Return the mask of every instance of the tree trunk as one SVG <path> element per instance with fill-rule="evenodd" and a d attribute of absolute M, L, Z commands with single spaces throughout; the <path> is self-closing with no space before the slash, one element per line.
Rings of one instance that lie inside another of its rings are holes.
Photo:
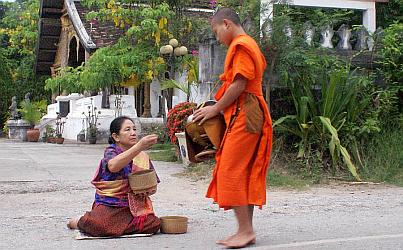
<path fill-rule="evenodd" d="M 102 98 L 101 107 L 107 109 L 111 108 L 110 107 L 110 103 L 109 100 L 110 92 L 108 87 L 104 87 L 102 93 Z"/>
<path fill-rule="evenodd" d="M 143 103 L 144 110 L 142 116 L 143 117 L 151 117 L 151 111 L 150 94 L 150 83 L 146 83 L 144 87 L 144 105 Z"/>

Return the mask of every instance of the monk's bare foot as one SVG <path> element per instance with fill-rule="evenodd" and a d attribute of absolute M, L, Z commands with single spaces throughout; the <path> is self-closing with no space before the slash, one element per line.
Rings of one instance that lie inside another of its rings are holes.
<path fill-rule="evenodd" d="M 227 242 L 237 235 L 238 234 L 233 234 L 235 235 L 232 235 L 228 237 L 225 239 L 220 240 L 216 241 L 216 244 L 225 245 L 226 243 Z"/>
<path fill-rule="evenodd" d="M 246 233 L 241 233 L 237 234 L 229 240 L 224 243 L 224 246 L 227 248 L 241 248 L 246 247 L 251 244 L 255 244 L 256 240 L 256 236 L 254 232 L 250 232 Z"/>
<path fill-rule="evenodd" d="M 73 218 L 69 220 L 67 224 L 67 227 L 70 229 L 78 229 L 78 222 L 80 218 Z"/>

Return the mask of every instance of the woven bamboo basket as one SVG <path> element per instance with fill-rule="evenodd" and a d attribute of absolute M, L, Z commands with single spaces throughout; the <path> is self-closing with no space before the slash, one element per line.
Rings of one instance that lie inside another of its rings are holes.
<path fill-rule="evenodd" d="M 186 131 L 195 143 L 197 143 L 202 146 L 207 146 L 211 143 L 216 149 L 219 149 L 222 139 L 224 136 L 226 128 L 224 117 L 221 114 L 216 116 L 205 121 L 202 125 L 197 125 L 199 124 L 192 121 L 193 118 L 188 118 L 188 123 L 185 128 Z"/>
<path fill-rule="evenodd" d="M 151 191 L 149 190 L 155 188 L 156 191 L 157 182 L 157 179 L 156 174 L 154 170 L 149 169 L 147 170 L 142 170 L 129 174 L 128 178 L 129 182 L 131 188 L 134 193 L 142 193 L 147 191 Z"/>
<path fill-rule="evenodd" d="M 160 217 L 161 223 L 161 233 L 170 234 L 182 234 L 187 232 L 188 219 L 187 217 L 179 216 L 162 216 L 164 217 Z"/>

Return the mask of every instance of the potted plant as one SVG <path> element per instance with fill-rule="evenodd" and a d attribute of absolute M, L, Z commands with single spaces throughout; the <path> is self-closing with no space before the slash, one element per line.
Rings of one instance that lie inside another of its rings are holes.
<path fill-rule="evenodd" d="M 40 134 L 39 129 L 34 128 L 34 127 L 40 120 L 47 106 L 46 100 L 44 100 L 37 102 L 33 102 L 25 100 L 21 102 L 21 107 L 20 111 L 22 116 L 22 119 L 30 123 L 31 127 L 27 132 L 27 141 L 32 142 L 37 142 L 39 139 Z"/>
<path fill-rule="evenodd" d="M 55 130 L 54 130 L 52 126 L 48 124 L 48 125 L 45 126 L 45 131 L 43 137 L 43 141 L 49 143 L 51 143 L 54 137 Z"/>
<path fill-rule="evenodd" d="M 197 107 L 196 103 L 188 102 L 184 102 L 178 104 L 168 112 L 166 126 L 168 130 L 168 133 L 171 143 L 176 145 L 176 153 L 177 157 L 186 163 L 187 156 L 186 151 L 187 153 L 186 147 L 187 148 L 184 132 L 188 117 L 193 114 L 194 109 Z M 177 136 L 181 138 L 179 141 Z"/>
<path fill-rule="evenodd" d="M 98 130 L 96 126 L 92 125 L 90 125 L 88 129 L 88 139 L 90 144 L 95 144 L 97 140 L 97 134 Z"/>
<path fill-rule="evenodd" d="M 85 117 L 87 128 L 87 137 L 90 144 L 95 144 L 97 140 L 97 136 L 98 130 L 97 126 L 98 124 L 98 118 L 101 113 L 101 111 L 98 111 L 96 106 L 95 108 L 92 102 L 93 99 L 91 98 L 91 105 L 88 106 L 88 110 L 87 113 L 85 112 L 82 113 Z"/>
<path fill-rule="evenodd" d="M 86 137 L 85 133 L 85 129 L 82 129 L 77 135 L 77 141 L 84 142 L 85 142 L 85 135 Z"/>
<path fill-rule="evenodd" d="M 57 112 L 56 127 L 56 132 L 55 130 L 56 135 L 56 139 L 55 140 L 57 144 L 63 144 L 64 140 L 63 135 L 64 126 L 65 122 L 60 116 L 60 113 Z"/>
<path fill-rule="evenodd" d="M 63 139 L 62 134 L 56 134 L 55 142 L 58 144 L 63 144 L 64 140 L 64 137 Z"/>

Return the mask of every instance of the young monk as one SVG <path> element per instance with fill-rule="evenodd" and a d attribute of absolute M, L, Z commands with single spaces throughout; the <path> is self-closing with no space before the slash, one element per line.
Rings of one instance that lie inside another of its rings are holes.
<path fill-rule="evenodd" d="M 147 154 L 143 151 L 149 148 L 157 142 L 157 135 L 147 135 L 137 142 L 136 128 L 134 122 L 128 117 L 122 116 L 116 118 L 111 122 L 110 131 L 109 146 L 105 149 L 104 156 L 99 165 L 92 182 L 96 189 L 95 198 L 91 212 L 86 212 L 83 216 L 69 220 L 67 226 L 71 229 L 78 229 L 91 236 L 119 236 L 127 234 L 140 233 L 156 233 L 160 228 L 160 220 L 154 214 L 151 202 L 148 196 L 147 192 L 151 193 L 155 192 L 155 189 L 146 190 L 144 194 L 133 195 L 128 182 L 128 175 L 132 172 L 144 169 L 154 169 L 154 168 Z"/>
<path fill-rule="evenodd" d="M 211 27 L 218 41 L 229 47 L 225 60 L 224 71 L 220 78 L 223 84 L 215 96 L 218 102 L 214 105 L 205 107 L 196 111 L 193 120 L 201 124 L 205 121 L 223 112 L 227 128 L 220 148 L 216 154 L 216 164 L 213 174 L 213 178 L 208 189 L 206 197 L 213 199 L 221 208 L 234 210 L 238 224 L 238 230 L 235 234 L 217 242 L 229 248 L 241 248 L 255 243 L 256 237 L 252 223 L 254 206 L 262 207 L 266 202 L 266 176 L 270 157 L 272 141 L 272 123 L 268 108 L 262 94 L 262 79 L 266 63 L 265 59 L 254 39 L 247 35 L 241 25 L 239 17 L 234 11 L 228 8 L 221 8 L 214 15 L 211 22 Z"/>

